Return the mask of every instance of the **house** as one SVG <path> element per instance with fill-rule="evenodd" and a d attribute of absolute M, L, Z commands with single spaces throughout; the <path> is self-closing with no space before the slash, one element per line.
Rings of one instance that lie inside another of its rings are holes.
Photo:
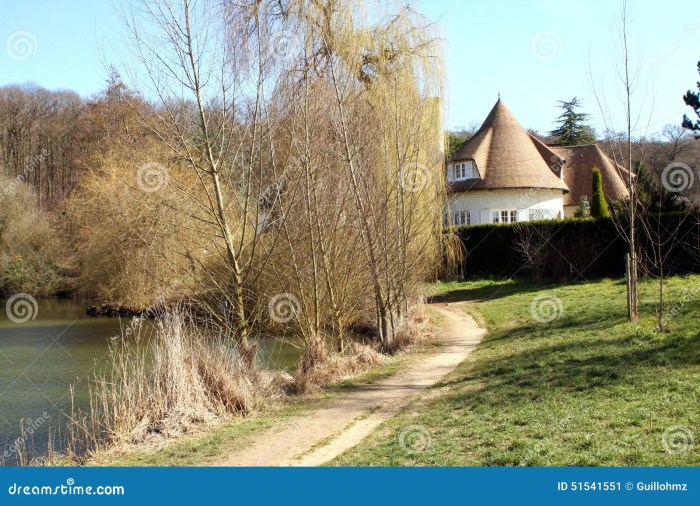
<path fill-rule="evenodd" d="M 597 145 L 554 147 L 548 146 L 527 132 L 499 97 L 495 105 L 480 128 L 471 139 L 464 143 L 447 163 L 448 199 L 447 217 L 453 225 L 464 226 L 491 223 L 510 223 L 535 220 L 558 219 L 573 216 L 582 195 L 591 198 L 592 168 L 596 165 L 602 172 L 605 197 L 609 201 L 627 198 L 629 194 L 623 179 L 628 172 L 607 157 Z"/>

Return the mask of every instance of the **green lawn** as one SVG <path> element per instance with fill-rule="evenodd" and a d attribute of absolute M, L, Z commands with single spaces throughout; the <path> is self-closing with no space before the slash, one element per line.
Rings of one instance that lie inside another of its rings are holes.
<path fill-rule="evenodd" d="M 653 320 L 656 284 L 649 282 L 640 287 L 640 308 L 643 319 L 638 323 L 626 322 L 625 283 L 611 280 L 562 286 L 541 287 L 513 282 L 475 282 L 438 285 L 438 300 L 465 301 L 463 308 L 490 330 L 482 345 L 445 380 L 386 423 L 355 448 L 333 461 L 331 465 L 474 465 L 491 466 L 514 465 L 548 466 L 559 465 L 700 465 L 700 452 L 691 439 L 700 437 L 700 276 L 672 278 L 668 281 L 667 298 L 676 315 L 668 320 L 671 334 L 656 334 Z M 533 299 L 538 296 L 552 297 L 551 312 L 535 313 L 541 321 L 559 315 L 547 324 L 533 318 Z"/>

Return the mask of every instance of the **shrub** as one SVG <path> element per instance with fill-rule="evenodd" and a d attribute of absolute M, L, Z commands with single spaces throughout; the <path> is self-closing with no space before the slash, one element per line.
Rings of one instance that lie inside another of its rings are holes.
<path fill-rule="evenodd" d="M 591 219 L 591 207 L 587 198 L 584 194 L 580 199 L 577 210 L 575 211 L 574 216 L 575 218 L 584 219 Z"/>
<path fill-rule="evenodd" d="M 610 214 L 604 193 L 602 175 L 600 171 L 597 167 L 594 167 L 592 174 L 592 192 L 591 215 L 594 218 L 609 218 Z"/>
<path fill-rule="evenodd" d="M 46 296 L 53 295 L 58 291 L 65 288 L 66 276 L 70 263 L 65 246 L 47 217 L 39 210 L 35 193 L 29 186 L 17 181 L 11 182 L 5 180 L 0 182 L 0 187 L 5 188 L 0 194 L 0 293 L 7 295 L 24 292 L 37 296 Z"/>
<path fill-rule="evenodd" d="M 213 241 L 205 240 L 201 217 L 184 193 L 192 184 L 157 148 L 101 157 L 95 161 L 97 167 L 86 174 L 67 202 L 66 221 L 72 239 L 78 250 L 79 275 L 76 282 L 82 295 L 105 303 L 141 309 L 191 294 L 193 288 L 198 286 L 195 279 L 208 257 L 203 251 L 217 251 Z M 147 160 L 165 160 L 155 163 L 154 173 L 162 172 L 165 180 L 139 181 L 139 172 Z M 152 183 L 154 187 L 144 190 L 143 185 Z"/>
<path fill-rule="evenodd" d="M 542 268 L 541 277 L 545 279 L 562 280 L 583 280 L 610 277 L 618 278 L 625 275 L 624 257 L 628 250 L 627 244 L 612 219 L 583 220 L 571 219 L 521 223 L 514 225 L 482 225 L 457 229 L 466 251 L 463 266 L 463 274 L 467 277 L 493 277 L 502 278 L 534 276 L 533 266 L 527 264 L 517 246 L 518 236 L 517 229 L 534 229 L 535 236 L 548 237 L 548 252 L 541 257 L 549 259 Z M 685 240 L 669 242 L 671 248 L 667 256 L 668 260 L 664 268 L 667 274 L 683 274 L 700 271 L 699 254 L 697 239 L 700 235 L 700 215 L 689 216 L 683 213 L 653 215 L 650 219 L 659 220 L 663 229 L 676 231 L 675 236 Z M 641 262 L 653 257 L 653 243 L 640 236 Z M 642 264 L 639 272 L 654 273 L 653 266 Z M 624 216 L 617 219 L 624 221 Z"/>

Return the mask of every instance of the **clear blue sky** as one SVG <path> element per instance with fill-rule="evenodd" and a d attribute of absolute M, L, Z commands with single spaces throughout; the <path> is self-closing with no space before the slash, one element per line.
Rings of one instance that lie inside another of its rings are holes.
<path fill-rule="evenodd" d="M 622 130 L 624 125 L 614 78 L 614 25 L 619 6 L 615 0 L 501 0 L 497 2 L 470 0 L 420 0 L 416 8 L 440 24 L 446 46 L 448 79 L 448 126 L 453 127 L 482 121 L 496 100 L 498 92 L 525 127 L 544 132 L 550 129 L 557 114 L 556 100 L 581 97 L 596 129 L 603 130 L 603 121 L 590 87 L 589 54 L 595 79 L 602 86 L 615 129 Z M 122 29 L 117 12 L 118 3 L 110 0 L 3 0 L 0 22 L 0 85 L 32 81 L 50 89 L 67 88 L 86 96 L 103 89 L 106 74 L 105 63 L 118 62 L 115 54 L 122 53 Z M 653 1 L 635 0 L 631 22 L 631 45 L 641 62 L 643 75 L 636 100 L 645 106 L 637 127 L 640 134 L 650 122 L 649 131 L 659 130 L 667 123 L 678 123 L 685 109 L 680 98 L 699 78 L 695 66 L 700 57 L 700 13 L 688 1 L 676 0 Z"/>

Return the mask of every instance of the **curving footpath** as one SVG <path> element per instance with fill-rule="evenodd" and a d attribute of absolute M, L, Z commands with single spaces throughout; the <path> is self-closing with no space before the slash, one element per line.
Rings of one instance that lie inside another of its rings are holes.
<path fill-rule="evenodd" d="M 286 421 L 254 436 L 246 448 L 230 455 L 217 465 L 224 466 L 319 466 L 331 460 L 356 445 L 383 422 L 397 413 L 423 390 L 437 383 L 446 375 L 454 370 L 479 344 L 486 332 L 468 315 L 452 304 L 441 304 L 431 306 L 444 315 L 447 328 L 440 351 L 407 369 L 374 384 L 356 388 L 339 398 L 332 400 L 328 405 L 309 414 Z"/>

